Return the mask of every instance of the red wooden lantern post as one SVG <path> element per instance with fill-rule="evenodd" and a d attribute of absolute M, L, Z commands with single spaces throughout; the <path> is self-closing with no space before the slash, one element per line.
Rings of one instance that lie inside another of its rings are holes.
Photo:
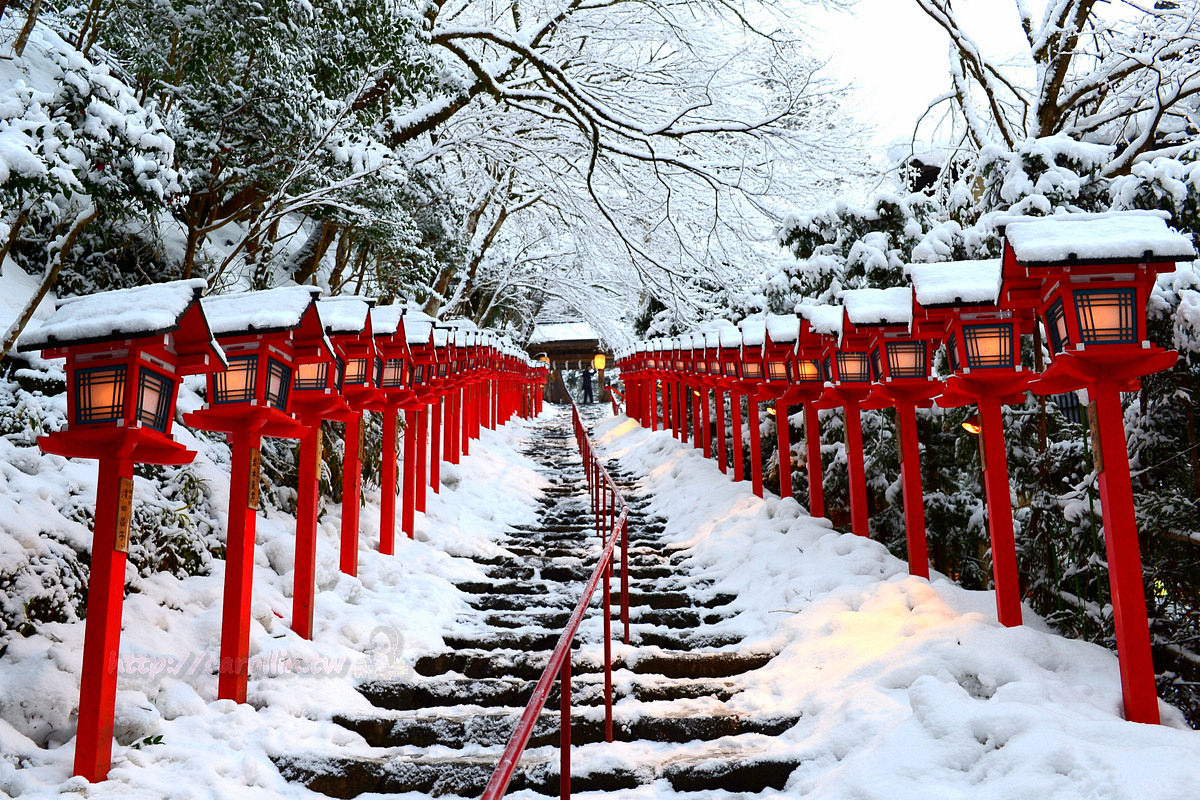
<path fill-rule="evenodd" d="M 682 338 L 685 372 L 688 382 L 686 395 L 691 405 L 691 436 L 693 448 L 705 451 L 704 441 L 706 437 L 707 425 L 707 388 L 703 386 L 702 378 L 706 375 L 707 365 L 704 357 L 702 336 L 690 334 Z"/>
<path fill-rule="evenodd" d="M 848 490 L 851 514 L 851 529 L 855 535 L 869 537 L 869 519 L 861 422 L 861 403 L 869 396 L 871 379 L 869 334 L 857 330 L 846 318 L 843 308 L 839 334 L 827 346 L 823 366 L 828 383 L 819 403 L 823 407 L 842 407 L 844 416 L 847 466 Z M 816 326 L 815 318 L 808 316 L 803 306 L 800 311 Z"/>
<path fill-rule="evenodd" d="M 401 320 L 406 307 L 400 303 L 372 308 L 371 315 L 375 349 L 377 353 L 375 383 L 378 397 L 374 409 L 382 413 L 381 486 L 379 537 L 379 552 L 385 555 L 395 554 L 395 545 L 399 434 L 398 417 L 402 404 L 413 395 L 408 382 L 409 360 L 410 356 Z M 410 533 L 412 526 L 410 521 L 403 529 L 405 533 Z"/>
<path fill-rule="evenodd" d="M 312 639 L 320 471 L 322 444 L 321 423 L 326 419 L 357 423 L 359 417 L 342 395 L 347 362 L 345 351 L 335 344 L 332 358 L 297 363 L 293 379 L 291 407 L 293 413 L 306 430 L 300 441 L 298 464 L 296 550 L 294 575 L 292 629 L 302 638 Z M 347 341 L 357 344 L 368 324 L 370 304 L 358 298 L 318 301 L 318 312 L 330 342 Z M 357 492 L 353 499 L 357 518 Z M 357 441 L 354 459 L 357 463 Z"/>
<path fill-rule="evenodd" d="M 1020 365 L 1020 336 L 1032 330 L 1032 317 L 1026 312 L 999 308 L 1001 288 L 999 259 L 992 260 L 908 266 L 907 271 L 915 289 L 914 329 L 919 335 L 941 326 L 951 374 L 945 381 L 945 390 L 936 402 L 946 408 L 975 403 L 978 409 L 981 451 L 998 618 L 1006 626 L 1020 625 L 1022 618 L 1011 499 L 1001 405 L 1024 403 L 1024 392 L 1033 375 Z M 1010 283 L 1004 291 L 1016 288 Z"/>
<path fill-rule="evenodd" d="M 873 330 L 871 349 L 872 374 L 876 382 L 872 394 L 862 406 L 874 408 L 896 407 L 897 429 L 909 572 L 921 577 L 929 578 L 928 554 L 916 413 L 917 407 L 929 407 L 942 390 L 941 382 L 930 379 L 935 340 L 914 337 L 912 329 L 914 306 L 913 291 L 908 287 L 846 291 L 842 296 L 848 317 L 857 329 Z"/>
<path fill-rule="evenodd" d="M 737 385 L 741 339 L 740 329 L 726 320 L 717 320 L 705 334 L 706 351 L 709 367 L 709 378 L 714 388 L 717 465 L 722 473 L 727 473 L 730 458 L 727 446 L 726 423 L 726 392 L 730 393 L 730 405 L 735 404 L 733 390 Z M 736 468 L 736 475 L 740 476 L 741 470 Z M 740 441 L 740 433 L 734 440 Z M 740 418 L 740 405 L 737 409 Z"/>
<path fill-rule="evenodd" d="M 698 446 L 706 458 L 712 457 L 712 414 L 710 400 L 710 391 L 717 385 L 710 372 L 710 363 L 707 357 L 706 335 L 703 331 L 692 334 L 693 366 L 700 406 Z M 719 377 L 719 361 L 717 364 Z"/>
<path fill-rule="evenodd" d="M 19 343 L 20 351 L 40 350 L 44 358 L 66 358 L 68 428 L 37 439 L 44 453 L 99 460 L 98 482 L 88 589 L 74 773 L 94 782 L 106 779 L 110 768 L 118 659 L 132 503 L 134 463 L 187 464 L 196 456 L 170 436 L 180 377 L 220 369 L 225 366 L 198 300 L 206 282 L 194 280 L 119 290 L 64 300 L 50 318 L 27 329 Z"/>
<path fill-rule="evenodd" d="M 742 349 L 742 338 L 740 329 L 731 323 L 728 327 L 723 327 L 720 332 L 720 356 L 723 377 L 729 387 L 731 454 L 734 481 L 744 480 L 744 463 L 741 404 Z"/>
<path fill-rule="evenodd" d="M 687 402 L 684 396 L 685 386 L 683 381 L 684 375 L 684 364 L 682 356 L 682 345 L 679 337 L 675 337 L 670 340 L 670 361 L 668 369 L 670 377 L 672 399 L 671 404 L 672 426 L 675 437 L 682 442 L 687 442 Z"/>
<path fill-rule="evenodd" d="M 780 497 L 792 497 L 789 406 L 799 398 L 798 369 L 802 370 L 803 365 L 796 362 L 796 347 L 800 331 L 800 320 L 794 316 L 768 314 L 765 321 L 765 335 L 763 347 L 764 381 L 761 392 L 763 399 L 773 401 L 774 407 L 768 411 L 775 419 L 777 438 L 777 451 Z"/>
<path fill-rule="evenodd" d="M 339 566 L 342 573 L 357 576 L 361 497 L 361 476 L 362 414 L 366 409 L 373 408 L 379 399 L 376 387 L 376 358 L 370 314 L 374 301 L 356 297 L 337 297 L 320 300 L 317 307 L 329 332 L 329 337 L 342 361 L 341 393 L 352 410 L 344 418 L 344 442 L 342 488 L 342 509 Z M 361 317 L 362 322 L 357 333 L 352 330 Z"/>
<path fill-rule="evenodd" d="M 809 514 L 815 517 L 825 517 L 819 415 L 819 401 L 824 392 L 825 374 L 822 368 L 822 360 L 828 344 L 828 337 L 819 332 L 810 319 L 797 313 L 798 329 L 792 373 L 793 388 L 785 397 L 785 402 L 804 403 L 805 457 L 809 488 Z M 807 310 L 811 317 L 823 319 L 831 331 L 840 325 L 840 318 L 832 307 L 815 307 Z"/>
<path fill-rule="evenodd" d="M 751 479 L 753 493 L 759 497 L 763 497 L 763 469 L 761 454 L 761 437 L 759 411 L 762 387 L 765 381 L 763 347 L 765 340 L 765 322 L 763 318 L 749 318 L 738 324 L 742 334 L 741 363 L 741 385 L 747 400 L 747 423 L 750 445 Z"/>
<path fill-rule="evenodd" d="M 1141 377 L 1173 367 L 1178 354 L 1150 344 L 1146 329 L 1146 306 L 1156 275 L 1175 270 L 1177 261 L 1191 261 L 1197 257 L 1189 239 L 1169 229 L 1162 218 L 1152 213 L 1123 212 L 1101 215 L 1081 215 L 1012 222 L 1005 228 L 1004 273 L 1039 281 L 1038 311 L 1048 333 L 1052 364 L 1031 387 L 1040 394 L 1055 394 L 1086 387 L 1090 401 L 1088 413 L 1099 485 L 1125 714 L 1130 721 L 1156 724 L 1160 721 L 1121 397 L 1121 393 L 1139 389 Z"/>
<path fill-rule="evenodd" d="M 664 431 L 667 427 L 667 420 L 672 419 L 667 413 L 667 374 L 662 347 L 662 342 L 656 339 L 650 345 L 650 366 L 649 370 L 650 400 L 650 431 L 658 431 L 660 420 Z"/>
<path fill-rule="evenodd" d="M 207 297 L 203 301 L 204 310 L 229 362 L 226 369 L 209 375 L 207 403 L 203 408 L 183 417 L 191 427 L 227 433 L 231 445 L 232 461 L 218 688 L 218 698 L 245 702 L 246 692 L 256 517 L 259 500 L 259 448 L 263 437 L 302 438 L 307 430 L 290 412 L 292 379 L 297 362 L 332 357 L 315 304 L 315 287 L 288 287 L 270 290 Z"/>
<path fill-rule="evenodd" d="M 405 497 L 405 520 L 410 519 L 414 510 L 425 513 L 427 504 L 427 469 L 432 458 L 429 454 L 429 410 L 435 401 L 437 393 L 432 381 L 437 369 L 436 356 L 433 336 L 434 318 L 409 307 L 401 321 L 410 355 L 409 378 L 411 392 L 402 405 L 406 412 L 406 418 L 412 420 L 410 429 L 406 430 L 405 467 L 405 492 L 409 492 L 409 484 L 412 484 L 413 494 Z M 408 464 L 410 449 L 416 458 Z M 415 437 L 413 447 L 409 446 L 409 436 Z M 412 478 L 408 477 L 411 468 Z"/>
<path fill-rule="evenodd" d="M 430 333 L 432 345 L 432 361 L 426 365 L 425 378 L 430 388 L 431 418 L 432 424 L 430 432 L 430 486 L 435 493 L 440 493 L 440 473 L 443 456 L 443 448 L 446 400 L 447 389 L 445 385 L 448 367 L 447 331 L 434 326 Z"/>

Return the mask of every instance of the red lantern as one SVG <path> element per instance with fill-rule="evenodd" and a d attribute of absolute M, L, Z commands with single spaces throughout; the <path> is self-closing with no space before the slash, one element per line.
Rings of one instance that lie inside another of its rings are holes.
<path fill-rule="evenodd" d="M 227 356 L 228 368 L 209 374 L 207 404 L 183 419 L 192 427 L 226 433 L 231 443 L 232 459 L 218 697 L 245 703 L 256 520 L 259 497 L 260 444 L 263 437 L 302 438 L 308 430 L 291 413 L 293 375 L 298 363 L 333 359 L 315 303 L 317 289 L 310 287 L 288 287 L 269 290 L 207 297 L 202 301 L 206 316 Z"/>
<path fill-rule="evenodd" d="M 1119 212 L 1100 215 L 1082 215 L 1010 221 L 1005 229 L 1004 273 L 1037 285 L 1036 306 L 1048 334 L 1052 363 L 1032 388 L 1040 394 L 1055 394 L 1086 387 L 1090 401 L 1088 413 L 1097 468 L 1126 719 L 1157 724 L 1159 715 L 1120 392 L 1137 389 L 1141 377 L 1172 367 L 1178 354 L 1152 345 L 1146 334 L 1146 305 L 1156 275 L 1175 270 L 1177 261 L 1191 261 L 1197 256 L 1189 239 L 1169 229 L 1161 216 L 1149 212 Z"/>
<path fill-rule="evenodd" d="M 347 296 L 322 299 L 318 304 L 318 310 L 340 361 L 340 392 L 350 409 L 344 415 L 341 536 L 339 565 L 342 572 L 349 575 L 357 575 L 361 486 L 361 420 L 363 411 L 376 406 L 379 400 L 376 384 L 376 354 L 370 313 L 374 300 Z"/>
<path fill-rule="evenodd" d="M 1032 317 L 1026 310 L 1001 308 L 1002 285 L 1000 260 L 991 260 L 907 266 L 915 294 L 913 332 L 920 336 L 942 335 L 951 374 L 945 381 L 945 389 L 936 402 L 943 408 L 974 404 L 978 407 L 981 452 L 998 617 L 1001 623 L 1010 627 L 1021 624 L 1022 614 L 1001 404 L 1024 402 L 1024 390 L 1033 376 L 1020 363 L 1020 337 L 1032 330 Z"/>
<path fill-rule="evenodd" d="M 191 280 L 114 291 L 63 300 L 48 320 L 33 323 L 20 339 L 19 351 L 40 350 L 43 358 L 66 358 L 68 420 L 66 429 L 38 438 L 43 452 L 69 457 L 99 459 L 99 474 L 88 587 L 88 599 L 74 772 L 94 782 L 106 779 L 110 767 L 117 669 L 132 502 L 134 463 L 187 464 L 195 456 L 171 436 L 180 377 L 224 368 L 222 352 L 213 345 L 212 334 L 199 300 L 205 281 Z"/>
<path fill-rule="evenodd" d="M 872 374 L 869 332 L 857 329 L 843 311 L 837 339 L 831 338 L 827 344 L 822 364 L 828 382 L 819 402 L 822 408 L 843 407 L 845 425 L 848 486 L 852 532 L 863 537 L 869 536 L 869 525 L 860 410 L 871 391 Z M 821 316 L 827 316 L 832 312 L 824 311 L 816 313 L 808 311 L 808 307 L 801 307 L 800 311 L 815 327 L 823 322 Z"/>
<path fill-rule="evenodd" d="M 928 339 L 916 337 L 911 330 L 915 303 L 910 287 L 895 287 L 886 289 L 865 289 L 845 292 L 842 297 L 849 319 L 857 329 L 871 332 L 871 368 L 875 384 L 872 394 L 862 405 L 866 408 L 882 408 L 895 405 L 897 417 L 897 434 L 901 467 L 907 550 L 910 574 L 928 578 L 928 558 L 916 419 L 916 407 L 931 405 L 931 398 L 941 393 L 941 383 L 930 378 L 935 342 Z"/>

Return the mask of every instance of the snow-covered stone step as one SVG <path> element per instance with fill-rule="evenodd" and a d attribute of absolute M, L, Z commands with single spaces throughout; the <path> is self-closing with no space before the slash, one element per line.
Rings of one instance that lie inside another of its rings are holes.
<path fill-rule="evenodd" d="M 461 714 L 444 714 L 434 715 L 406 712 L 366 716 L 336 716 L 334 721 L 361 736 L 373 748 L 417 747 L 459 747 L 465 742 L 484 747 L 501 747 L 506 744 L 523 709 L 507 709 Z M 698 713 L 690 709 L 683 709 L 670 715 L 614 714 L 614 738 L 620 741 L 639 741 L 682 743 L 700 740 L 710 740 L 747 733 L 775 735 L 789 729 L 800 720 L 796 717 L 757 717 L 743 715 L 724 709 Z M 572 742 L 574 746 L 603 742 L 605 737 L 603 707 L 581 708 L 572 718 Z M 547 708 L 539 718 L 529 743 L 530 748 L 553 746 L 560 740 L 559 710 Z"/>
<path fill-rule="evenodd" d="M 751 794 L 782 787 L 801 762 L 799 757 L 771 753 L 767 735 L 749 733 L 689 744 L 665 743 L 645 747 L 645 740 L 626 745 L 603 743 L 581 745 L 573 752 L 572 792 L 609 792 L 646 786 L 665 780 L 674 791 L 697 792 L 720 790 Z M 281 755 L 274 759 L 282 774 L 314 791 L 344 799 L 368 792 L 389 793 L 415 792 L 433 796 L 454 795 L 472 798 L 482 793 L 499 756 L 499 749 L 464 752 L 435 747 L 436 754 L 414 756 L 382 750 L 380 755 L 359 757 L 302 755 Z M 528 790 L 556 796 L 558 787 L 558 753 L 552 746 L 527 750 L 510 784 L 510 791 Z"/>

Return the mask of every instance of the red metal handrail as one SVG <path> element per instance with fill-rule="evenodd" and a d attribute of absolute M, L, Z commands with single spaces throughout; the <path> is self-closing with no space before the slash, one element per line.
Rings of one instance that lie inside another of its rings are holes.
<path fill-rule="evenodd" d="M 522 715 L 482 795 L 483 800 L 497 800 L 504 795 L 548 697 L 556 674 L 560 681 L 560 797 L 564 800 L 570 798 L 570 750 L 571 644 L 594 592 L 603 579 L 602 611 L 603 615 L 605 678 L 605 734 L 607 743 L 613 741 L 611 629 L 611 604 L 610 587 L 617 541 L 621 542 L 621 617 L 624 629 L 624 643 L 629 644 L 628 557 L 628 507 L 607 470 L 596 455 L 576 406 L 572 404 L 573 427 L 587 476 L 597 531 L 601 535 L 604 548 L 579 601 L 565 627 Z"/>

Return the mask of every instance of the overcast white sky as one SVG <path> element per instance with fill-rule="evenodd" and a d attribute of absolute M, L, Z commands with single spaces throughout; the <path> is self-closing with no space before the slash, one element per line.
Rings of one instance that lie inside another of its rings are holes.
<path fill-rule="evenodd" d="M 895 139 L 910 136 L 914 122 L 932 98 L 949 88 L 947 36 L 920 10 L 914 0 L 860 0 L 854 11 L 846 14 L 819 14 L 808 18 L 823 31 L 822 41 L 836 75 L 854 81 L 859 87 L 861 117 L 877 126 L 876 143 L 882 146 Z M 957 0 L 955 6 L 970 34 L 976 37 L 985 53 L 994 56 L 1018 51 L 1023 41 L 1014 4 L 1009 0 Z M 1040 3 L 1030 3 L 1037 15 Z"/>

